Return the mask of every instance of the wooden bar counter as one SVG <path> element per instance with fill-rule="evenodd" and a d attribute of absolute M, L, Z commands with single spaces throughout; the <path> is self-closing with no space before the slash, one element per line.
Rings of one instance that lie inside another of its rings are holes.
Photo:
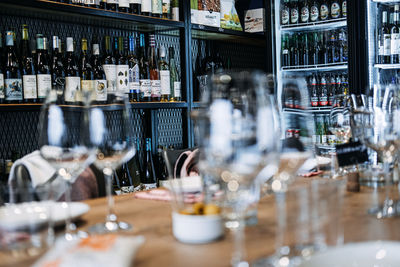
<path fill-rule="evenodd" d="M 116 196 L 116 210 L 120 219 L 134 225 L 133 232 L 125 234 L 143 235 L 147 241 L 139 250 L 133 264 L 138 267 L 145 266 L 229 266 L 232 249 L 232 239 L 230 234 L 226 234 L 224 238 L 216 242 L 202 245 L 189 245 L 181 243 L 174 239 L 172 233 L 170 204 L 166 202 L 136 199 L 132 195 Z M 346 193 L 344 201 L 344 235 L 346 243 L 373 240 L 400 240 L 400 218 L 394 218 L 379 220 L 372 216 L 367 214 L 367 209 L 383 200 L 383 188 L 378 190 L 362 186 L 360 193 Z M 260 202 L 258 212 L 259 223 L 246 229 L 246 239 L 247 259 L 251 261 L 274 253 L 275 220 L 274 196 L 266 196 Z M 91 208 L 78 224 L 81 229 L 86 230 L 89 226 L 104 220 L 106 209 L 106 200 L 103 198 L 85 201 Z M 28 266 L 32 260 L 17 263 L 0 258 L 0 266 Z M 394 196 L 398 196 L 397 189 L 393 188 Z"/>

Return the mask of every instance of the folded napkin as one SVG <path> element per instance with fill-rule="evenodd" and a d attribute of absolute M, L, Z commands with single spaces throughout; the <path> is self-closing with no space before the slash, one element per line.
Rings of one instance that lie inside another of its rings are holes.
<path fill-rule="evenodd" d="M 113 234 L 93 236 L 79 240 L 69 241 L 61 239 L 57 241 L 54 247 L 35 263 L 32 267 L 108 267 L 112 266 L 125 267 L 131 266 L 136 253 L 145 240 L 143 236 L 120 236 Z"/>
<path fill-rule="evenodd" d="M 166 190 L 162 189 L 153 189 L 155 190 L 145 191 L 139 192 L 134 194 L 134 197 L 140 199 L 153 200 L 166 201 L 170 201 L 172 200 L 172 196 L 170 192 Z M 194 203 L 199 202 L 202 200 L 202 195 L 200 194 L 186 193 L 184 195 L 184 202 L 190 204 Z"/>
<path fill-rule="evenodd" d="M 49 181 L 55 174 L 56 170 L 44 159 L 40 156 L 40 151 L 37 150 L 27 155 L 20 159 L 16 160 L 12 166 L 10 171 L 9 182 L 10 185 L 16 179 L 15 172 L 15 168 L 20 165 L 25 166 L 30 176 L 31 182 L 34 188 Z"/>

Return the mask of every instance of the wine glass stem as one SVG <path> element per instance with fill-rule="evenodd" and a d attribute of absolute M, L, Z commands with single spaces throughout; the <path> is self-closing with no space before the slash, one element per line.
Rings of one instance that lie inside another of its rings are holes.
<path fill-rule="evenodd" d="M 234 240 L 234 249 L 231 262 L 232 266 L 236 267 L 240 266 L 244 266 L 242 262 L 245 257 L 246 257 L 246 253 L 244 243 L 245 236 L 244 235 L 244 229 L 245 225 L 244 218 L 244 214 L 245 212 L 241 210 L 242 211 L 237 211 L 238 217 L 238 226 L 232 229 L 233 236 Z"/>
<path fill-rule="evenodd" d="M 384 160 L 383 165 L 384 169 L 385 181 L 385 194 L 384 209 L 389 208 L 390 204 L 390 181 L 391 177 L 390 168 L 390 163 L 386 160 Z"/>
<path fill-rule="evenodd" d="M 72 185 L 71 185 L 70 181 L 67 180 L 66 183 L 65 200 L 66 210 L 67 214 L 65 222 L 66 222 L 65 237 L 67 240 L 71 240 L 75 238 L 74 237 L 76 233 L 76 225 L 72 222 L 71 217 L 71 208 L 69 203 L 71 202 L 71 189 Z"/>
<path fill-rule="evenodd" d="M 117 221 L 117 217 L 114 210 L 114 200 L 112 194 L 112 178 L 114 171 L 110 168 L 105 168 L 103 171 L 105 179 L 106 185 L 106 191 L 108 207 L 108 214 L 107 212 L 106 222 L 115 222 Z"/>

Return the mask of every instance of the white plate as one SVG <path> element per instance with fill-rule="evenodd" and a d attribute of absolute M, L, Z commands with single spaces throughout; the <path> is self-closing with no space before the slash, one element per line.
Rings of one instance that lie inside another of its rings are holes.
<path fill-rule="evenodd" d="M 300 267 L 378 267 L 400 267 L 400 242 L 382 241 L 374 241 L 372 242 L 368 242 L 347 244 L 343 246 L 330 249 L 324 252 L 317 253 L 300 265 Z"/>
<path fill-rule="evenodd" d="M 0 228 L 7 229 L 23 228 L 29 226 L 39 225 L 48 221 L 49 217 L 48 208 L 51 207 L 51 215 L 55 225 L 63 224 L 67 215 L 67 210 L 62 202 L 48 202 L 45 201 L 41 202 L 32 202 L 6 205 L 0 208 Z M 87 204 L 78 202 L 71 202 L 69 204 L 72 219 L 76 219 L 89 211 L 90 208 Z"/>

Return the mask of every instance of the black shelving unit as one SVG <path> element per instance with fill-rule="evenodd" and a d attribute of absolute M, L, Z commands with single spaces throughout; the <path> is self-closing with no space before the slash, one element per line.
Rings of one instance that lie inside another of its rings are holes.
<path fill-rule="evenodd" d="M 256 68 L 271 72 L 272 61 L 266 59 L 271 58 L 272 50 L 266 45 L 271 37 L 264 34 L 254 34 L 192 24 L 190 14 L 190 1 L 180 1 L 180 21 L 171 20 L 117 12 L 45 0 L 1 0 L 0 5 L 0 30 L 4 31 L 9 27 L 17 28 L 21 23 L 26 23 L 42 33 L 49 35 L 62 31 L 61 36 L 84 36 L 84 34 L 111 35 L 119 35 L 126 36 L 132 32 L 155 33 L 158 42 L 175 47 L 177 61 L 180 62 L 183 102 L 153 102 L 135 103 L 129 104 L 134 111 L 133 118 L 136 137 L 141 138 L 147 136 L 152 138 L 154 152 L 158 144 L 175 146 L 177 148 L 195 147 L 193 124 L 190 115 L 192 111 L 200 106 L 198 102 L 194 102 L 194 89 L 195 85 L 194 64 L 197 58 L 203 51 L 198 49 L 198 45 L 206 40 L 211 40 L 218 43 L 223 58 L 232 57 L 232 68 Z M 0 123 L 5 126 L 0 129 L 0 158 L 8 159 L 13 149 L 23 155 L 37 148 L 37 125 L 41 104 L 0 104 Z"/>

